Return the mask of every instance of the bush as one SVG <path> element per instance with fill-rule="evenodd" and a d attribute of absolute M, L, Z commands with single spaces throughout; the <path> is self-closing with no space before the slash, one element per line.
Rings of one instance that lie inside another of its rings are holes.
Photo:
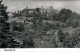
<path fill-rule="evenodd" d="M 49 41 L 53 44 L 53 48 L 57 48 L 58 46 L 58 42 L 56 40 L 56 36 L 54 35 L 52 39 Z"/>
<path fill-rule="evenodd" d="M 63 43 L 63 41 L 65 37 L 65 36 L 62 30 L 58 30 L 58 37 L 61 43 L 62 41 Z"/>
<path fill-rule="evenodd" d="M 13 21 L 11 22 L 12 28 L 13 31 L 17 30 L 17 22 L 15 21 Z"/>
<path fill-rule="evenodd" d="M 23 45 L 20 47 L 25 48 L 33 48 L 34 46 L 34 42 L 31 36 L 29 34 L 23 41 Z"/>
<path fill-rule="evenodd" d="M 53 28 L 53 24 L 48 23 L 44 23 L 46 24 L 43 24 L 42 29 L 43 31 L 47 31 Z"/>
<path fill-rule="evenodd" d="M 66 36 L 63 42 L 64 47 L 73 48 L 74 47 L 78 47 L 78 46 L 80 42 L 80 31 L 75 31 L 71 36 L 69 33 L 69 36 Z"/>
<path fill-rule="evenodd" d="M 12 24 L 12 29 L 13 31 L 17 31 L 22 32 L 20 31 L 24 30 L 24 24 L 22 23 L 18 23 L 15 21 L 14 21 L 10 24 Z"/>
<path fill-rule="evenodd" d="M 75 28 L 79 26 L 79 20 L 73 20 L 72 25 L 73 28 Z"/>
<path fill-rule="evenodd" d="M 60 23 L 58 22 L 54 24 L 53 27 L 54 30 L 57 29 L 61 28 L 60 27 Z"/>
<path fill-rule="evenodd" d="M 24 30 L 24 24 L 22 23 L 18 23 L 17 25 L 18 31 L 22 32 L 20 31 Z"/>

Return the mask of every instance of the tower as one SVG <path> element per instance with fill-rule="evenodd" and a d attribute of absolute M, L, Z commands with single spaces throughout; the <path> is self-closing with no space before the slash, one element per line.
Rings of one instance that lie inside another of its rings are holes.
<path fill-rule="evenodd" d="M 10 28 L 10 23 L 6 22 L 8 21 L 8 12 L 6 12 L 7 7 L 6 6 L 5 7 L 3 3 L 2 5 L 2 1 L 4 0 L 0 0 L 0 48 L 14 48 L 19 47 L 19 42 L 15 41 L 13 40 L 15 40 L 12 35 L 11 35 L 9 30 Z"/>

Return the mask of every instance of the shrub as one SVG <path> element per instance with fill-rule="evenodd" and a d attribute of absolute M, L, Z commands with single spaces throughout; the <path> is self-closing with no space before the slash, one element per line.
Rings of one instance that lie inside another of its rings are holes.
<path fill-rule="evenodd" d="M 31 36 L 29 34 L 23 41 L 23 45 L 20 47 L 27 48 L 33 48 L 34 46 L 34 42 Z"/>
<path fill-rule="evenodd" d="M 72 25 L 73 28 L 75 28 L 79 26 L 79 20 L 73 20 Z"/>
<path fill-rule="evenodd" d="M 24 24 L 22 23 L 18 23 L 15 21 L 14 21 L 10 24 L 12 24 L 12 29 L 13 31 L 17 31 L 22 32 L 20 31 L 24 30 Z"/>
<path fill-rule="evenodd" d="M 22 23 L 18 23 L 17 25 L 18 31 L 22 32 L 20 31 L 24 30 L 24 24 Z"/>
<path fill-rule="evenodd" d="M 66 36 L 63 42 L 64 47 L 72 48 L 78 46 L 80 41 L 80 31 L 75 31 L 72 35 Z"/>
<path fill-rule="evenodd" d="M 58 30 L 58 37 L 61 43 L 62 41 L 63 43 L 63 39 L 65 38 L 65 36 L 62 30 Z"/>

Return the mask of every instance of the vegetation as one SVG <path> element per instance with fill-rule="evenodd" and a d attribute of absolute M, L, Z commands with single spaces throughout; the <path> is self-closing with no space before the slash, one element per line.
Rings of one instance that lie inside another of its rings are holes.
<path fill-rule="evenodd" d="M 80 17 L 79 19 L 80 15 L 74 12 L 69 9 L 62 9 L 57 13 L 56 11 L 55 13 L 53 12 L 52 11 L 48 17 L 46 12 L 42 14 L 41 15 L 40 8 L 36 8 L 34 12 L 32 14 L 30 13 L 29 12 L 27 9 L 25 9 L 21 11 L 19 11 L 23 13 L 19 13 L 24 17 L 25 15 L 26 19 L 28 17 L 32 17 L 32 18 L 29 22 L 33 23 L 31 25 L 29 24 L 26 25 L 26 23 L 18 23 L 14 21 L 10 24 L 12 24 L 12 27 L 13 31 L 19 31 L 16 33 L 21 33 L 18 35 L 14 34 L 17 35 L 14 37 L 18 37 L 20 34 L 20 37 L 23 36 L 24 33 L 24 36 L 24 37 L 20 38 L 21 41 L 22 39 L 23 44 L 21 46 L 22 48 L 26 47 L 24 48 L 30 48 L 37 47 L 42 48 L 40 47 L 44 48 L 49 47 L 53 48 L 57 47 L 55 48 L 62 47 L 71 48 L 75 47 L 79 47 L 80 40 L 79 37 L 79 32 L 78 32 L 79 30 L 76 31 L 77 28 L 79 28 L 79 23 Z M 26 35 L 25 33 L 26 31 L 27 33 Z M 16 17 L 18 17 L 17 14 Z M 67 29 L 70 28 L 72 29 Z M 71 30 L 74 29 L 73 31 Z M 31 26 L 28 26 L 29 25 Z M 69 32 L 70 31 L 72 32 Z M 25 39 L 24 38 L 25 36 Z"/>
<path fill-rule="evenodd" d="M 10 24 L 12 24 L 12 30 L 15 31 L 20 31 L 20 33 L 23 29 L 24 31 L 24 24 L 20 23 L 18 23 L 15 21 L 14 21 Z"/>
<path fill-rule="evenodd" d="M 21 47 L 26 48 L 33 48 L 34 47 L 34 43 L 32 37 L 30 35 L 26 36 L 26 37 L 23 41 L 23 43 Z"/>
<path fill-rule="evenodd" d="M 35 47 L 42 48 L 64 48 L 62 47 L 67 48 L 80 47 L 80 26 L 79 28 L 80 24 L 80 15 L 76 13 L 69 9 L 61 9 L 58 13 L 55 9 L 51 9 L 51 12 L 49 13 L 46 11 L 41 13 L 41 8 L 30 9 L 26 9 L 26 8 L 20 11 L 17 11 L 13 13 L 11 14 L 13 14 L 13 18 L 11 19 L 15 18 L 16 19 L 18 18 L 20 20 L 24 19 L 25 23 L 19 22 L 16 20 L 16 21 L 14 20 L 9 23 L 7 22 L 8 20 L 7 12 L 3 10 L 2 13 L 1 15 L 0 13 L 0 37 L 1 35 L 0 40 L 0 45 L 2 48 L 5 47 L 12 47 L 10 48 L 15 47 L 10 45 L 10 44 L 5 44 L 5 40 L 3 43 L 2 40 L 8 39 L 6 38 L 6 34 L 8 34 L 13 35 L 11 36 L 18 40 L 20 44 L 20 46 L 18 47 L 25 48 L 35 48 L 33 47 L 37 48 Z M 12 43 L 10 42 L 12 45 L 13 43 L 12 41 Z M 31 9 L 31 13 L 30 11 Z"/>
<path fill-rule="evenodd" d="M 10 23 L 6 22 L 8 21 L 8 12 L 6 12 L 7 7 L 1 4 L 2 2 L 2 0 L 0 2 L 0 48 L 14 48 L 19 47 L 20 44 L 16 41 L 16 43 L 13 38 L 13 37 L 10 32 L 9 29 L 10 31 Z"/>

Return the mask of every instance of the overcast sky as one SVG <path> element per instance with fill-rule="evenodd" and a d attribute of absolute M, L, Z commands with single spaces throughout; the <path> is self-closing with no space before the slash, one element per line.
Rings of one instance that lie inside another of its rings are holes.
<path fill-rule="evenodd" d="M 75 0 L 70 1 L 68 0 L 62 1 L 64 0 L 56 0 L 58 1 L 54 0 L 55 1 L 49 0 L 50 1 L 46 0 L 40 0 L 42 1 L 38 0 L 39 1 L 33 0 L 35 1 L 31 0 L 4 0 L 3 3 L 8 6 L 8 11 L 12 11 L 13 12 L 14 11 L 21 10 L 25 8 L 27 6 L 30 8 L 34 8 L 43 6 L 46 7 L 53 6 L 53 8 L 59 10 L 63 8 L 67 8 L 72 10 L 78 13 L 80 13 L 80 0 L 75 1 Z"/>

